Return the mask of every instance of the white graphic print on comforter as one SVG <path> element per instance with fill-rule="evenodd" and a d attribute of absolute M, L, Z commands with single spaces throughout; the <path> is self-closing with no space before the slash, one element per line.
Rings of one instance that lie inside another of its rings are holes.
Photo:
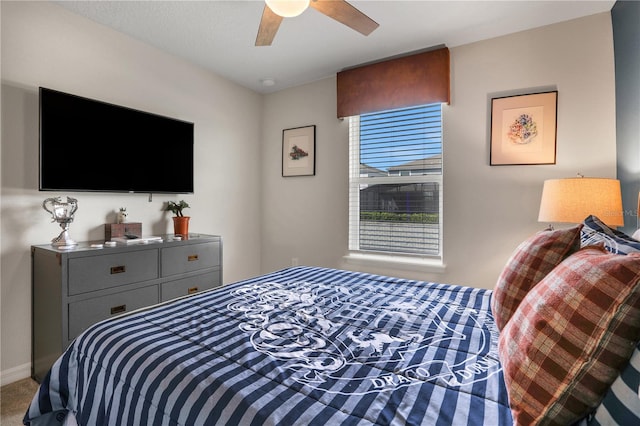
<path fill-rule="evenodd" d="M 229 310 L 242 313 L 244 320 L 239 328 L 250 334 L 252 343 L 256 350 L 284 362 L 292 379 L 301 384 L 333 393 L 365 394 L 383 389 L 420 384 L 426 381 L 444 381 L 450 387 L 469 386 L 501 371 L 497 353 L 497 336 L 491 333 L 493 320 L 490 316 L 459 304 L 437 291 L 427 294 L 415 294 L 405 289 L 399 294 L 393 294 L 393 288 L 362 284 L 356 291 L 339 284 L 326 284 L 297 282 L 288 284 L 274 283 L 261 283 L 242 287 L 233 291 L 238 300 L 227 305 Z M 482 334 L 473 339 L 464 332 L 480 327 Z M 348 369 L 359 370 L 354 378 Z M 453 352 L 446 349 L 453 348 L 464 349 Z M 471 340 L 476 342 L 473 347 L 469 347 Z M 451 353 L 458 353 L 457 357 L 451 358 Z"/>

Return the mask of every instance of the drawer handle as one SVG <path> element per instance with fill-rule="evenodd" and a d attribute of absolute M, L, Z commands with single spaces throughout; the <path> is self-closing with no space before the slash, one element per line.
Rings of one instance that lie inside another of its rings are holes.
<path fill-rule="evenodd" d="M 188 289 L 188 294 L 192 294 L 198 292 L 198 287 L 192 287 Z"/>
<path fill-rule="evenodd" d="M 112 274 L 124 273 L 126 270 L 126 266 L 124 265 L 120 265 L 122 266 L 115 266 L 110 268 L 111 275 Z"/>
<path fill-rule="evenodd" d="M 122 313 L 126 311 L 126 303 L 125 305 L 121 305 L 113 307 L 110 309 L 111 315 Z"/>
<path fill-rule="evenodd" d="M 196 254 L 192 254 L 194 255 L 189 255 L 188 258 L 189 263 L 190 261 L 194 261 L 198 260 L 198 255 Z"/>

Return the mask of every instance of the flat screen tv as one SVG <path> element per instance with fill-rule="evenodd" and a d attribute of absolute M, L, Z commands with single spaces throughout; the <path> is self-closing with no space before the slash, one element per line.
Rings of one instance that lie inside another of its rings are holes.
<path fill-rule="evenodd" d="M 194 193 L 194 123 L 179 120 L 41 87 L 39 91 L 40 122 L 39 127 L 39 190 L 44 191 L 86 191 L 109 192 L 174 193 Z"/>

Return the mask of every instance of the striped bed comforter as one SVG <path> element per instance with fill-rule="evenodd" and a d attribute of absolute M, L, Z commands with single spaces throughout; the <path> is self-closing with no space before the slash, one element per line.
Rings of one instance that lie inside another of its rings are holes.
<path fill-rule="evenodd" d="M 497 331 L 489 308 L 492 291 L 315 267 L 295 267 L 271 273 L 98 323 L 79 336 L 48 373 L 26 414 L 24 423 L 33 425 L 71 423 L 82 425 L 380 425 L 399 424 L 422 425 L 510 425 L 512 421 L 497 351 Z"/>

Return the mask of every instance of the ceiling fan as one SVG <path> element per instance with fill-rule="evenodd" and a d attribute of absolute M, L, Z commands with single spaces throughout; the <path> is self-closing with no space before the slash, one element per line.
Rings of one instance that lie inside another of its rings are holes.
<path fill-rule="evenodd" d="M 255 44 L 257 46 L 267 46 L 271 45 L 278 29 L 284 17 L 292 17 L 297 16 L 310 6 L 329 17 L 357 31 L 366 36 L 376 29 L 380 25 L 366 15 L 344 0 L 265 0 L 265 4 Z"/>

